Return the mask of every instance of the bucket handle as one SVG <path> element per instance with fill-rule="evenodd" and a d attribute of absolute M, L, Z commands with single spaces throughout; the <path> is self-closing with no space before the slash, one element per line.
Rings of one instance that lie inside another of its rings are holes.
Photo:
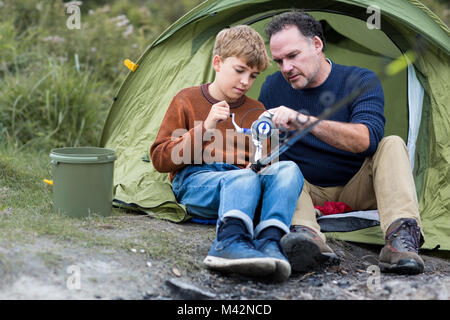
<path fill-rule="evenodd" d="M 112 161 L 116 160 L 116 156 L 113 154 L 109 154 L 111 155 L 103 155 L 88 157 L 90 156 L 85 156 L 78 158 L 77 157 L 77 162 L 81 163 L 86 162 L 110 161 Z M 57 159 L 55 160 L 56 159 L 51 160 L 51 164 L 56 164 L 59 162 L 64 162 L 66 161 L 70 163 L 74 161 L 74 157 L 70 156 L 58 155 L 57 156 L 53 155 L 53 157 Z"/>
<path fill-rule="evenodd" d="M 51 186 L 55 185 L 54 184 L 53 180 L 45 179 L 43 179 L 43 182 Z"/>

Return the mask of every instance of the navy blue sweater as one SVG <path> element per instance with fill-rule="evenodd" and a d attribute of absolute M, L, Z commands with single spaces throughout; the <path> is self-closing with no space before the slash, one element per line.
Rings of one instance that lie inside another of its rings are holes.
<path fill-rule="evenodd" d="M 291 160 L 297 163 L 307 181 L 315 185 L 326 187 L 331 186 L 345 185 L 360 168 L 365 158 L 374 154 L 377 148 L 379 141 L 383 138 L 385 121 L 384 112 L 384 96 L 381 84 L 376 75 L 370 70 L 352 66 L 345 66 L 333 63 L 331 73 L 323 84 L 315 88 L 296 90 L 283 78 L 281 72 L 277 72 L 267 77 L 261 89 L 259 100 L 264 104 L 267 109 L 273 108 L 283 105 L 298 111 L 307 110 L 312 116 L 317 116 L 327 107 L 340 100 L 351 92 L 356 85 L 368 88 L 357 98 L 332 116 L 329 120 L 352 123 L 361 123 L 368 127 L 370 135 L 370 146 L 366 151 L 357 154 L 337 149 L 316 138 L 313 134 L 309 133 L 287 151 L 280 156 L 280 160 Z"/>

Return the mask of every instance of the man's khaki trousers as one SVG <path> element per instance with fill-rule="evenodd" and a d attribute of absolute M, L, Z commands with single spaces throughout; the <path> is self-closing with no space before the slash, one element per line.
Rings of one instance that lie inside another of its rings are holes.
<path fill-rule="evenodd" d="M 421 227 L 416 191 L 411 169 L 408 152 L 404 142 L 399 136 L 389 136 L 382 139 L 379 144 L 376 152 L 372 157 L 366 158 L 361 168 L 346 185 L 334 187 L 322 187 L 313 185 L 305 180 L 304 187 L 298 200 L 296 209 L 291 225 L 302 225 L 312 228 L 325 242 L 326 238 L 320 229 L 313 206 L 318 205 L 323 206 L 325 201 L 344 202 L 356 211 L 378 209 L 380 221 L 380 225 L 384 235 L 391 223 L 400 218 L 415 218 Z"/>

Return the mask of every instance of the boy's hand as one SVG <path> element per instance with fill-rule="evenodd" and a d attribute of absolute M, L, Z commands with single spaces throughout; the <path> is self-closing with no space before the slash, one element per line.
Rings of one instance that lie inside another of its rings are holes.
<path fill-rule="evenodd" d="M 213 105 L 205 121 L 204 122 L 204 126 L 206 130 L 215 129 L 218 122 L 221 121 L 227 120 L 229 116 L 230 112 L 230 108 L 227 102 L 226 101 L 222 101 Z"/>

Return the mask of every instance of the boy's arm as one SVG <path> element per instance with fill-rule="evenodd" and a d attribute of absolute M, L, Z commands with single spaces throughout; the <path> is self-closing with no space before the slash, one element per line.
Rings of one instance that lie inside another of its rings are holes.
<path fill-rule="evenodd" d="M 196 154 L 194 151 L 194 145 L 201 150 L 204 142 L 202 138 L 205 131 L 202 120 L 195 124 L 194 127 L 189 129 L 189 119 L 187 119 L 184 104 L 189 103 L 182 99 L 175 97 L 172 101 L 165 115 L 156 138 L 150 149 L 150 154 L 152 163 L 155 169 L 160 172 L 175 172 L 187 165 L 194 163 L 194 157 Z"/>

